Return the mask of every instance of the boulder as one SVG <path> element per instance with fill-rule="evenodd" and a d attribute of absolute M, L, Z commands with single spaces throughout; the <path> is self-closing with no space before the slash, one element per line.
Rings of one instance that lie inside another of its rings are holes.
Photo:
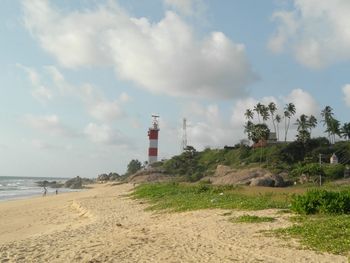
<path fill-rule="evenodd" d="M 265 177 L 263 177 L 253 178 L 250 183 L 250 186 L 259 186 L 270 187 L 274 187 L 275 185 L 275 181 L 269 176 Z"/>
<path fill-rule="evenodd" d="M 256 186 L 273 187 L 282 187 L 286 186 L 286 184 L 282 176 L 278 175 L 266 175 L 264 176 L 251 179 L 250 186 Z"/>
<path fill-rule="evenodd" d="M 83 182 L 82 177 L 81 179 L 78 175 L 77 177 L 67 180 L 64 185 L 65 188 L 76 189 L 82 189 L 83 187 Z"/>

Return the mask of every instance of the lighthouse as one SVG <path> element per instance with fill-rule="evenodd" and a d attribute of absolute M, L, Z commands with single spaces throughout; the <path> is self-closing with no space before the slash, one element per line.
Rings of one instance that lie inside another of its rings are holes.
<path fill-rule="evenodd" d="M 159 125 L 158 120 L 159 122 L 159 116 L 157 115 L 152 115 L 152 126 L 149 128 L 148 133 L 149 140 L 148 159 L 148 164 L 151 165 L 152 163 L 157 162 L 158 152 L 158 139 L 159 129 Z"/>

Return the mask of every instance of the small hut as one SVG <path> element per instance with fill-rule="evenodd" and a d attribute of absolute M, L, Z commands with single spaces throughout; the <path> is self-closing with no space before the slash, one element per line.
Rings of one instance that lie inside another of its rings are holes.
<path fill-rule="evenodd" d="M 335 154 L 334 152 L 333 154 L 330 158 L 330 164 L 338 164 L 338 158 Z"/>

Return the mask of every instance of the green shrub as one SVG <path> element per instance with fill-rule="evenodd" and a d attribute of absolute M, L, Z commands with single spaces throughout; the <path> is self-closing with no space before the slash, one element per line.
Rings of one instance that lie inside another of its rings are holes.
<path fill-rule="evenodd" d="M 337 165 L 332 164 L 330 165 L 324 165 L 323 168 L 324 174 L 327 178 L 331 179 L 335 179 L 342 178 L 344 175 L 344 171 L 345 167 L 341 164 L 337 164 Z"/>
<path fill-rule="evenodd" d="M 350 190 L 345 190 L 337 192 L 322 190 L 310 190 L 304 195 L 299 195 L 293 197 L 291 205 L 291 209 L 296 212 L 302 214 L 315 214 L 319 213 L 324 214 L 350 214 Z"/>
<path fill-rule="evenodd" d="M 299 164 L 291 171 L 291 175 L 294 177 L 301 176 L 299 175 L 305 174 L 310 176 L 321 175 L 319 174 L 323 175 L 324 174 L 323 169 L 324 168 L 317 163 L 310 163 L 308 164 Z"/>

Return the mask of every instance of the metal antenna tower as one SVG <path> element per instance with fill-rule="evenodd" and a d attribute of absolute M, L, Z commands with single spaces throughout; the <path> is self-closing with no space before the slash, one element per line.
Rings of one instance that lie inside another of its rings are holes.
<path fill-rule="evenodd" d="M 182 143 L 181 148 L 182 146 L 182 151 L 184 151 L 187 147 L 187 122 L 186 118 L 183 118 L 183 122 L 182 137 Z"/>

